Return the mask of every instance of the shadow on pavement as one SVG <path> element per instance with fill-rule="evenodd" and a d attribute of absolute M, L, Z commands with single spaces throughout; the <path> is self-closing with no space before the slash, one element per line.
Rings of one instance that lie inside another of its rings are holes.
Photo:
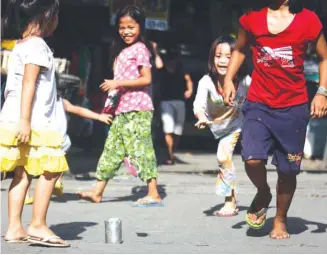
<path fill-rule="evenodd" d="M 302 233 L 308 230 L 308 225 L 312 225 L 317 226 L 315 230 L 311 231 L 311 233 L 326 233 L 327 228 L 327 224 L 306 220 L 302 218 L 296 217 L 289 217 L 287 218 L 288 224 L 288 230 L 289 234 L 293 235 L 297 235 Z M 247 237 L 248 236 L 255 237 L 263 237 L 268 235 L 271 230 L 273 221 L 273 217 L 272 217 L 268 219 L 264 227 L 260 230 L 249 229 L 245 221 L 243 221 L 232 226 L 233 230 L 234 229 L 248 228 L 246 232 Z"/>
<path fill-rule="evenodd" d="M 86 231 L 88 227 L 91 227 L 96 225 L 99 223 L 93 222 L 72 222 L 70 223 L 66 223 L 54 225 L 51 226 L 50 229 L 59 236 L 63 239 L 68 241 L 75 240 L 80 240 L 83 238 L 78 236 L 80 235 L 80 234 Z"/>
<path fill-rule="evenodd" d="M 148 192 L 147 186 L 136 186 L 131 189 L 131 195 L 127 196 L 119 197 L 114 197 L 104 196 L 101 203 L 116 202 L 134 201 L 147 195 L 147 190 Z M 69 201 L 79 201 L 87 203 L 91 203 L 84 200 L 82 200 L 78 197 L 76 193 L 65 193 L 61 196 L 57 197 L 52 197 L 50 201 L 60 203 L 65 203 Z M 167 185 L 158 185 L 158 191 L 162 199 L 163 199 L 168 196 L 166 190 L 165 186 Z"/>
<path fill-rule="evenodd" d="M 214 213 L 219 210 L 224 206 L 224 203 L 220 203 L 222 204 L 219 204 L 204 211 L 203 212 L 206 216 L 211 217 L 209 216 L 213 216 L 217 217 Z M 242 206 L 237 206 L 237 207 L 239 210 L 239 212 L 243 211 L 248 209 L 248 207 Z"/>
<path fill-rule="evenodd" d="M 302 170 L 299 172 L 303 173 L 312 174 L 327 174 L 327 171 L 325 170 Z M 199 171 L 198 174 L 201 174 L 215 176 L 218 174 L 218 170 L 216 169 L 214 170 L 207 170 Z M 277 170 L 275 169 L 269 169 L 268 167 L 267 172 L 277 172 Z M 181 172 L 187 174 L 194 173 L 194 170 L 193 172 L 191 171 L 188 172 L 186 171 Z"/>
<path fill-rule="evenodd" d="M 76 201 L 80 200 L 76 193 L 65 193 L 61 196 L 57 197 L 52 197 L 51 200 L 53 202 L 61 203 L 65 203 L 69 201 Z"/>
<path fill-rule="evenodd" d="M 94 177 L 95 176 L 89 173 L 85 173 L 83 174 L 79 174 L 74 177 L 76 180 L 81 181 L 85 181 L 96 180 L 96 178 Z"/>
<path fill-rule="evenodd" d="M 158 166 L 165 165 L 166 165 L 166 161 L 168 160 L 168 156 L 157 156 L 157 164 Z M 174 164 L 177 165 L 179 164 L 184 165 L 188 165 L 189 163 L 181 159 L 175 155 L 174 162 L 175 160 Z"/>
<path fill-rule="evenodd" d="M 109 199 L 108 201 L 105 202 L 119 202 L 130 201 L 134 201 L 147 195 L 148 188 L 146 187 L 148 186 L 135 186 L 137 187 L 133 187 L 131 191 L 132 194 L 130 196 L 118 197 L 113 199 Z M 158 185 L 158 191 L 160 195 L 161 198 L 163 199 L 168 196 L 167 195 L 165 185 Z"/>

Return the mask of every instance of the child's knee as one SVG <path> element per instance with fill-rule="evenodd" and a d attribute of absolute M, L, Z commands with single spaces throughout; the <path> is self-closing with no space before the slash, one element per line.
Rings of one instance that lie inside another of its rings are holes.
<path fill-rule="evenodd" d="M 43 175 L 47 181 L 50 181 L 55 180 L 55 181 L 61 176 L 62 172 L 54 172 L 44 171 Z"/>
<path fill-rule="evenodd" d="M 263 160 L 259 159 L 253 159 L 245 161 L 246 168 L 247 167 L 256 168 L 260 167 L 264 164 Z"/>
<path fill-rule="evenodd" d="M 292 182 L 296 181 L 297 177 L 297 175 L 292 173 L 287 173 L 280 171 L 278 171 L 278 182 L 281 183 L 288 182 Z"/>
<path fill-rule="evenodd" d="M 232 168 L 232 155 L 228 155 L 223 153 L 217 153 L 217 161 L 219 166 L 223 166 L 224 168 L 228 168 L 228 169 Z"/>

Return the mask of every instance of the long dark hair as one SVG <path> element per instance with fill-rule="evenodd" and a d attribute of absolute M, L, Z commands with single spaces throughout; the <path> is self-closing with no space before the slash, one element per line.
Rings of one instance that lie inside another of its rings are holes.
<path fill-rule="evenodd" d="M 229 46 L 231 50 L 231 52 L 235 49 L 236 39 L 231 36 L 227 35 L 225 35 L 217 38 L 212 44 L 209 52 L 208 65 L 208 73 L 210 77 L 214 84 L 216 84 L 218 79 L 218 74 L 214 61 L 216 53 L 216 49 L 219 44 L 227 43 Z M 245 63 L 240 67 L 240 68 L 237 75 L 236 80 L 240 81 L 246 77 L 249 73 L 248 69 Z"/>
<path fill-rule="evenodd" d="M 115 34 L 111 45 L 110 52 L 110 67 L 113 64 L 115 59 L 120 53 L 127 45 L 126 44 L 120 36 L 118 30 L 119 32 L 119 27 L 120 19 L 123 17 L 128 16 L 132 18 L 135 22 L 139 24 L 140 30 L 138 41 L 143 42 L 147 47 L 151 51 L 152 47 L 146 39 L 145 30 L 145 18 L 144 11 L 139 7 L 135 5 L 131 5 L 129 6 L 124 7 L 118 11 L 115 21 Z"/>
<path fill-rule="evenodd" d="M 4 37 L 9 38 L 16 39 L 21 38 L 28 25 L 32 23 L 36 25 L 37 23 L 40 27 L 41 36 L 45 34 L 54 17 L 58 14 L 59 6 L 59 0 L 10 0 L 7 4 L 7 8 L 2 23 L 2 30 Z"/>
<path fill-rule="evenodd" d="M 266 7 L 270 6 L 273 0 L 253 0 L 248 2 L 247 10 L 250 11 L 254 11 L 259 10 Z M 302 11 L 305 5 L 304 2 L 304 0 L 289 0 L 289 2 L 288 3 L 290 12 L 294 14 L 298 13 Z"/>

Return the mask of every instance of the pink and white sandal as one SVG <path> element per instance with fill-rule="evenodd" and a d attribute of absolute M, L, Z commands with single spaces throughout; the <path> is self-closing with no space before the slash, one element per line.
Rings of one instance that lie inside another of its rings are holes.
<path fill-rule="evenodd" d="M 222 208 L 218 211 L 215 212 L 215 215 L 219 217 L 232 217 L 238 215 L 238 213 L 239 209 L 237 208 L 230 208 L 224 207 Z"/>

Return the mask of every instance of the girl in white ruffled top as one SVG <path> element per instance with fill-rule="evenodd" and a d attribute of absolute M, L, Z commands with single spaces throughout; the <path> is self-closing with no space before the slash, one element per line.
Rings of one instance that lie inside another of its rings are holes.
<path fill-rule="evenodd" d="M 215 138 L 219 140 L 217 152 L 218 170 L 219 170 L 216 185 L 216 194 L 225 197 L 225 204 L 219 211 L 215 212 L 216 215 L 225 217 L 237 215 L 238 211 L 236 203 L 235 193 L 236 189 L 236 170 L 232 160 L 232 156 L 236 145 L 240 136 L 243 118 L 241 110 L 243 103 L 246 98 L 247 92 L 251 79 L 248 75 L 240 73 L 238 77 L 238 88 L 233 107 L 225 106 L 222 94 L 223 82 L 235 43 L 235 39 L 229 36 L 223 36 L 216 39 L 212 44 L 209 55 L 208 67 L 209 71 L 199 82 L 196 97 L 194 103 L 194 113 L 198 120 L 196 127 L 202 129 L 208 126 Z"/>

